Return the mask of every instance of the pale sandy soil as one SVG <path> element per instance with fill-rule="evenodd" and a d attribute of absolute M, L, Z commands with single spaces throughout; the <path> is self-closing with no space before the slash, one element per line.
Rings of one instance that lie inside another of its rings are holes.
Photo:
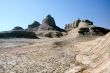
<path fill-rule="evenodd" d="M 107 35 L 103 37 L 95 37 L 77 38 L 65 38 L 67 37 L 59 38 L 52 38 L 30 39 L 0 39 L 0 73 L 110 73 L 110 34 Z"/>
<path fill-rule="evenodd" d="M 71 53 L 71 51 L 68 51 L 68 53 L 67 52 L 68 49 L 64 48 L 57 47 L 57 44 L 52 43 L 57 40 L 59 41 L 62 39 L 39 39 L 41 40 L 37 39 L 35 40 L 29 39 L 9 39 L 5 40 L 1 39 L 0 48 L 1 52 L 0 50 L 0 73 L 64 73 L 64 71 L 68 69 L 70 65 L 70 64 L 74 64 L 74 55 L 67 54 L 69 53 Z"/>

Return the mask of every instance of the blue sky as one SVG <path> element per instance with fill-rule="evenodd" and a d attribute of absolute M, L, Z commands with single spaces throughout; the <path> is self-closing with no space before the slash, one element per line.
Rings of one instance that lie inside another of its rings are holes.
<path fill-rule="evenodd" d="M 42 19 L 49 14 L 50 14 L 55 18 L 57 26 L 59 26 L 63 28 L 65 24 L 70 23 L 79 18 L 82 19 L 88 19 L 94 22 L 94 24 L 98 26 L 102 26 L 108 28 L 110 28 L 110 0 L 0 0 L 0 31 L 9 30 L 16 26 L 20 26 L 24 28 L 27 28 L 28 25 L 32 23 L 32 22 L 36 20 L 37 21 L 41 23 L 42 23 Z"/>

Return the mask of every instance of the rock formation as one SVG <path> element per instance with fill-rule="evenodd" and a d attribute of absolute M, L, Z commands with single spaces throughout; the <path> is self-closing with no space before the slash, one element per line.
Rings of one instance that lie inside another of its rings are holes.
<path fill-rule="evenodd" d="M 29 27 L 25 30 L 36 32 L 38 29 L 40 25 L 40 23 L 36 21 L 35 21 L 31 24 L 27 26 Z"/>
<path fill-rule="evenodd" d="M 82 20 L 78 19 L 72 23 L 68 24 L 65 25 L 65 30 L 69 31 L 70 30 L 74 28 L 80 27 L 81 25 L 81 27 L 84 26 L 93 25 L 93 22 L 89 20 Z"/>
<path fill-rule="evenodd" d="M 17 30 L 21 31 L 24 30 L 22 27 L 18 26 L 15 27 L 11 30 L 19 31 Z"/>
<path fill-rule="evenodd" d="M 105 28 L 100 27 L 93 25 L 93 22 L 89 20 L 81 20 L 79 19 L 75 21 L 74 20 L 73 24 L 69 24 L 65 26 L 67 31 L 70 31 L 67 33 L 71 35 L 68 36 L 75 36 L 73 37 L 81 36 L 85 36 L 83 35 L 89 36 L 93 36 L 93 35 L 97 36 L 101 36 L 107 34 L 109 31 L 110 33 L 110 30 Z"/>
<path fill-rule="evenodd" d="M 47 15 L 46 18 L 43 19 L 42 24 L 41 26 L 40 24 L 39 31 L 46 31 L 44 30 L 48 31 L 47 30 L 57 31 L 64 32 L 66 31 L 62 29 L 57 26 L 56 25 L 54 18 L 50 15 Z"/>
<path fill-rule="evenodd" d="M 56 26 L 54 18 L 49 15 L 43 20 L 42 25 L 40 25 L 36 20 L 33 24 L 29 25 L 27 30 L 23 30 L 23 28 L 21 27 L 15 27 L 13 30 L 9 31 L 0 32 L 0 69 L 0 73 L 110 73 L 110 30 L 105 28 L 95 26 L 92 21 L 86 20 L 81 20 L 79 19 L 74 22 L 70 24 L 66 24 L 65 28 L 68 32 L 67 31 L 67 36 L 63 36 L 63 32 L 65 32 L 64 30 Z M 45 37 L 43 38 L 41 36 L 41 39 L 35 39 L 38 38 L 35 34 L 40 35 Z M 2 38 L 13 38 L 11 39 L 1 39 Z M 62 37 L 60 38 L 53 38 L 54 37 Z M 46 37 L 51 37 L 49 38 L 45 38 Z M 24 39 L 19 39 L 19 38 L 23 38 Z M 25 39 L 25 38 L 29 38 L 30 39 Z M 54 39 L 50 39 L 50 38 L 52 38 Z"/>
<path fill-rule="evenodd" d="M 74 28 L 76 28 L 80 25 L 78 24 L 82 21 L 79 19 L 78 19 L 72 23 L 68 24 L 66 24 L 64 28 L 66 28 L 64 29 L 68 31 Z"/>
<path fill-rule="evenodd" d="M 57 27 L 54 19 L 51 15 L 47 15 L 46 18 L 43 19 L 42 24 L 43 25 L 40 25 L 37 33 L 41 35 L 41 34 L 45 36 L 48 35 L 49 35 L 51 34 L 49 33 L 54 33 L 52 34 L 51 35 L 55 34 L 54 35 L 56 34 L 57 37 L 57 34 L 61 33 L 60 34 L 63 35 L 62 32 L 65 32 L 65 30 L 58 27 L 58 25 Z"/>
<path fill-rule="evenodd" d="M 31 31 L 24 30 L 22 27 L 18 26 L 14 27 L 11 31 L 6 31 L 0 32 L 0 38 L 25 38 L 38 39 L 37 35 L 33 32 Z M 30 27 L 32 27 L 31 25 Z"/>

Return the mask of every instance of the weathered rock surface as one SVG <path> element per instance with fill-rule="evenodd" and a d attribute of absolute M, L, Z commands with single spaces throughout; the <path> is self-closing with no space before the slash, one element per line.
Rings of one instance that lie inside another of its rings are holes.
<path fill-rule="evenodd" d="M 28 25 L 28 28 L 26 30 L 35 32 L 39 29 L 40 23 L 36 21 L 35 20 L 32 24 Z"/>
<path fill-rule="evenodd" d="M 78 19 L 72 23 L 68 24 L 65 25 L 65 30 L 67 30 L 67 31 L 75 28 L 82 27 L 86 26 L 93 25 L 93 22 L 89 20 L 82 20 Z"/>
<path fill-rule="evenodd" d="M 42 24 L 41 26 L 40 24 L 39 31 L 43 31 L 47 30 L 45 31 L 49 30 L 52 31 L 50 30 L 55 31 L 64 32 L 66 31 L 62 29 L 57 26 L 56 25 L 54 18 L 50 15 L 47 15 L 46 18 L 43 19 Z"/>
<path fill-rule="evenodd" d="M 67 28 L 69 25 L 69 28 L 65 30 L 69 30 L 68 35 L 69 36 L 79 37 L 80 36 L 101 36 L 106 35 L 109 31 L 110 33 L 110 30 L 102 27 L 99 27 L 92 24 L 94 23 L 88 20 L 78 20 L 80 19 L 76 20 L 72 26 L 74 27 L 70 27 L 69 23 L 68 26 L 66 25 Z"/>
<path fill-rule="evenodd" d="M 56 24 L 54 18 L 50 15 L 47 16 L 47 17 L 43 19 L 42 23 L 39 27 L 37 34 L 41 36 L 45 36 L 49 37 L 46 35 L 51 35 L 53 38 L 55 35 L 56 38 L 58 36 L 59 37 L 63 36 L 63 32 L 65 32 L 65 30 L 60 28 L 61 27 L 56 26 Z M 59 34 L 60 34 L 60 35 L 59 36 Z M 53 35 L 54 35 L 54 36 L 53 36 Z"/>
<path fill-rule="evenodd" d="M 67 27 L 70 31 L 69 30 L 68 35 L 60 38 L 52 38 L 53 37 L 58 37 L 63 36 L 61 32 L 61 31 L 56 30 L 53 26 L 57 26 L 53 22 L 52 26 L 50 23 L 52 22 L 48 21 L 42 22 L 46 24 L 46 28 L 48 24 L 48 30 L 43 28 L 38 30 L 42 33 L 40 34 L 45 36 L 43 37 L 51 37 L 52 39 L 49 38 L 33 39 L 32 38 L 37 38 L 35 33 L 33 32 L 26 31 L 22 30 L 15 30 L 4 32 L 0 32 L 0 38 L 12 38 L 10 39 L 0 39 L 0 73 L 110 73 L 110 30 L 105 28 L 99 27 L 94 26 L 92 21 L 87 20 L 83 20 L 85 21 L 80 20 L 80 23 L 79 20 L 75 22 L 75 25 L 66 25 L 66 29 Z M 31 26 L 29 27 L 33 28 L 35 27 Z M 26 38 L 30 38 L 32 39 L 24 39 Z M 71 27 L 71 29 L 68 28 Z M 23 39 L 18 39 L 21 38 Z"/>

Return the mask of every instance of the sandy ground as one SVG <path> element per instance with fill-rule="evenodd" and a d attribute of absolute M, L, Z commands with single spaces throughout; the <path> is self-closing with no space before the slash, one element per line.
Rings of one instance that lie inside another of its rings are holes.
<path fill-rule="evenodd" d="M 0 73 L 110 73 L 110 69 L 109 71 L 110 65 L 110 37 L 109 39 L 110 34 L 107 35 L 103 37 L 95 37 L 89 38 L 91 37 L 85 38 L 76 38 L 66 39 L 66 37 L 60 38 L 51 38 L 31 39 L 0 39 Z"/>
<path fill-rule="evenodd" d="M 74 63 L 74 55 L 67 54 L 70 53 L 72 52 L 70 51 L 67 50 L 69 49 L 57 47 L 57 44 L 54 44 L 54 41 L 58 40 L 60 43 L 60 39 L 33 39 L 35 40 L 31 39 L 8 39 L 4 40 L 6 39 L 1 39 L 0 46 L 0 73 L 63 73 L 69 68 L 70 64 Z M 68 53 L 66 52 L 68 51 Z"/>

